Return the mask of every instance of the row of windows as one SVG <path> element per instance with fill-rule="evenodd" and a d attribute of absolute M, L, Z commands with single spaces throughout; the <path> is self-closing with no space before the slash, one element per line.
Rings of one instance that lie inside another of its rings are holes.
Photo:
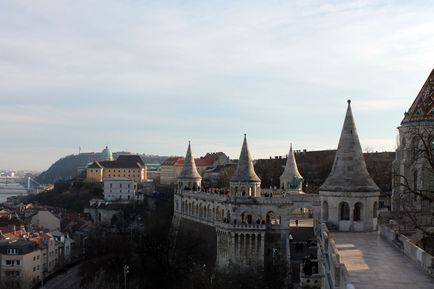
<path fill-rule="evenodd" d="M 111 184 L 110 182 L 110 188 L 114 187 L 113 186 L 112 182 Z M 119 188 L 122 188 L 122 183 L 120 183 L 119 186 Z M 130 184 L 129 185 L 128 183 L 127 188 L 130 189 Z M 134 184 L 134 189 L 136 187 Z"/>
<path fill-rule="evenodd" d="M 20 260 L 6 260 L 6 263 L 4 263 L 8 266 L 19 266 L 21 265 Z"/>
<path fill-rule="evenodd" d="M 7 249 L 7 254 L 10 255 L 14 255 L 18 254 L 18 249 Z"/>
<path fill-rule="evenodd" d="M 98 173 L 102 170 L 100 169 L 90 169 L 90 172 L 93 173 L 93 172 Z M 126 173 L 127 171 L 127 170 L 124 169 L 123 172 Z M 120 171 L 122 170 L 117 170 L 118 173 L 122 172 Z M 131 173 L 131 170 L 129 170 L 128 169 L 128 173 Z M 137 170 L 133 170 L 133 173 L 137 172 L 136 171 Z M 112 172 L 112 170 L 108 170 L 108 172 Z M 116 173 L 116 170 L 113 170 L 114 173 Z M 139 173 L 138 169 L 137 171 Z"/>

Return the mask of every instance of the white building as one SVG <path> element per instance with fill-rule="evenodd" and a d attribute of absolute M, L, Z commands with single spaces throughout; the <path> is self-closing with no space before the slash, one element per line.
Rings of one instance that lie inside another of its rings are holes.
<path fill-rule="evenodd" d="M 127 202 L 134 199 L 137 191 L 137 183 L 127 178 L 109 178 L 104 180 L 104 199 L 107 201 L 116 201 Z"/>

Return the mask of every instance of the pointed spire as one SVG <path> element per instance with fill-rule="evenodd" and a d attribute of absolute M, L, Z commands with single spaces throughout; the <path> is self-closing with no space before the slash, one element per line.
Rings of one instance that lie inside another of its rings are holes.
<path fill-rule="evenodd" d="M 290 149 L 288 155 L 285 167 L 283 172 L 281 176 L 279 177 L 283 180 L 292 181 L 294 178 L 299 179 L 303 179 L 303 178 L 299 172 L 295 157 L 292 146 L 292 142 L 290 145 Z"/>
<path fill-rule="evenodd" d="M 189 142 L 187 151 L 182 170 L 178 178 L 181 179 L 185 179 L 200 180 L 201 178 L 200 174 L 198 173 L 194 159 L 192 153 L 190 141 Z"/>
<path fill-rule="evenodd" d="M 335 158 L 332 169 L 328 177 L 324 183 L 319 189 L 323 191 L 346 192 L 378 192 L 379 189 L 372 179 L 367 170 L 355 124 L 351 108 L 350 101 L 348 99 L 348 106 Z"/>
<path fill-rule="evenodd" d="M 260 182 L 260 181 L 259 177 L 255 173 L 253 164 L 248 147 L 247 143 L 246 134 L 244 134 L 244 139 L 239 159 L 236 170 L 234 174 L 231 179 L 231 181 L 238 182 Z"/>

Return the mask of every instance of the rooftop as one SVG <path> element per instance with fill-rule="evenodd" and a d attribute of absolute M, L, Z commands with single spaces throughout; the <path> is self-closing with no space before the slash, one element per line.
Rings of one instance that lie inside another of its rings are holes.
<path fill-rule="evenodd" d="M 418 269 L 417 265 L 380 237 L 377 232 L 359 233 L 333 232 L 331 235 L 335 241 L 340 257 L 340 261 L 345 264 L 349 275 L 349 281 L 357 289 L 379 288 L 384 289 L 423 289 L 434 288 L 434 279 L 430 277 L 422 271 Z"/>

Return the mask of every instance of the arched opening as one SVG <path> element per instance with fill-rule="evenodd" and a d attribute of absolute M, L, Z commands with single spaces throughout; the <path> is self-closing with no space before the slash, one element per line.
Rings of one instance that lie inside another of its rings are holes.
<path fill-rule="evenodd" d="M 267 224 L 276 225 L 280 225 L 280 216 L 277 215 L 273 212 L 271 211 L 267 213 L 266 218 L 266 222 Z"/>
<path fill-rule="evenodd" d="M 348 204 L 349 203 L 343 202 L 341 203 L 340 203 L 339 207 L 340 213 L 339 211 L 340 220 L 349 220 L 350 218 L 350 208 Z"/>
<path fill-rule="evenodd" d="M 299 207 L 292 209 L 292 210 L 289 215 L 289 227 L 313 227 L 313 214 L 312 209 L 304 207 Z"/>
<path fill-rule="evenodd" d="M 378 206 L 376 200 L 373 205 L 373 218 L 377 218 L 378 212 L 377 213 L 377 208 Z"/>
<path fill-rule="evenodd" d="M 329 210 L 328 206 L 328 202 L 326 201 L 324 201 L 322 205 L 322 217 L 324 222 L 327 222 L 328 220 L 328 210 Z"/>
<path fill-rule="evenodd" d="M 359 202 L 357 202 L 354 206 L 354 215 L 353 220 L 356 221 L 361 221 L 362 219 L 362 204 Z"/>

